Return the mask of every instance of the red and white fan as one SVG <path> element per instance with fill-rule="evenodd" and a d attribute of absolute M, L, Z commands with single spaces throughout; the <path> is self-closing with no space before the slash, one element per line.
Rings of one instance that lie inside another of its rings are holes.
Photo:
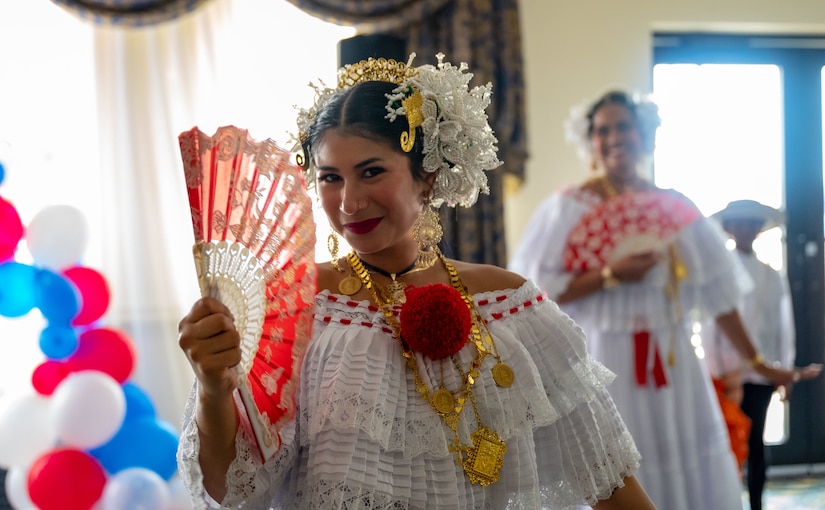
<path fill-rule="evenodd" d="M 246 131 L 233 126 L 224 126 L 211 137 L 195 127 L 179 135 L 179 139 L 195 238 L 193 253 L 202 296 L 216 297 L 230 309 L 241 337 L 242 361 L 236 368 L 239 376 L 239 391 L 263 457 L 269 459 L 280 447 L 279 429 L 295 413 L 295 398 L 302 355 L 310 338 L 314 297 L 316 292 L 315 233 L 311 202 L 301 170 L 289 161 L 289 153 L 269 139 L 257 143 Z"/>
<path fill-rule="evenodd" d="M 619 194 L 603 202 L 583 216 L 569 233 L 563 255 L 564 266 L 567 271 L 583 271 L 611 264 L 625 256 L 650 251 L 661 251 L 672 241 L 681 229 L 700 217 L 700 213 L 694 205 L 676 193 L 648 190 Z"/>

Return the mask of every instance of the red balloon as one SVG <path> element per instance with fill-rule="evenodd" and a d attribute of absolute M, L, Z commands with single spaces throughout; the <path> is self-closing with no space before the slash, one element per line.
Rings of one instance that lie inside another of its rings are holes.
<path fill-rule="evenodd" d="M 28 473 L 27 486 L 30 499 L 40 510 L 90 510 L 101 497 L 106 483 L 106 475 L 102 467 L 96 459 L 87 453 L 73 448 L 58 448 L 43 455 L 34 461 Z"/>
<path fill-rule="evenodd" d="M 106 373 L 120 383 L 124 383 L 130 376 L 133 370 L 136 356 L 134 347 L 131 341 L 125 333 L 113 328 L 98 328 L 84 331 L 78 338 L 78 348 L 66 361 L 71 371 L 94 370 Z"/>
<path fill-rule="evenodd" d="M 47 360 L 36 367 L 32 374 L 32 384 L 35 390 L 40 394 L 47 396 L 51 395 L 59 384 L 61 383 L 70 372 L 70 369 L 65 362 L 53 360 Z"/>
<path fill-rule="evenodd" d="M 110 293 L 108 285 L 104 277 L 97 271 L 88 267 L 76 266 L 63 271 L 64 276 L 74 284 L 81 296 L 81 307 L 79 313 L 71 322 L 72 326 L 88 325 L 100 318 L 105 312 L 109 305 L 110 299 Z"/>
<path fill-rule="evenodd" d="M 9 202 L 0 197 L 0 261 L 11 259 L 13 256 L 19 243 L 23 236 L 24 229 L 18 213 L 14 206 Z"/>

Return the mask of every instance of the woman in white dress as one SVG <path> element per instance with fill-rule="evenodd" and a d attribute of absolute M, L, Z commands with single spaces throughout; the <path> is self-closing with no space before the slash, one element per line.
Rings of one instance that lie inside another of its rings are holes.
<path fill-rule="evenodd" d="M 354 250 L 320 266 L 312 335 L 300 375 L 296 417 L 280 431 L 281 448 L 269 459 L 262 459 L 253 446 L 250 430 L 232 395 L 237 383 L 232 367 L 240 360 L 239 337 L 227 308 L 214 299 L 199 299 L 180 323 L 179 342 L 197 377 L 184 419 L 179 456 L 180 472 L 197 508 L 428 509 L 556 509 L 591 503 L 595 508 L 648 510 L 654 507 L 634 476 L 638 468 L 638 451 L 605 388 L 614 375 L 588 355 L 582 331 L 532 283 L 503 269 L 445 259 L 437 248 L 441 230 L 433 206 L 472 206 L 479 192 L 487 192 L 485 172 L 499 166 L 494 139 L 483 110 L 489 102 L 489 86 L 468 89 L 469 74 L 447 63 L 418 67 L 372 59 L 343 69 L 338 91 L 319 88 L 315 106 L 302 112 L 299 124 L 308 171 L 330 223 Z"/>
<path fill-rule="evenodd" d="M 568 124 L 602 174 L 579 185 L 553 193 L 538 207 L 515 252 L 509 268 L 533 280 L 584 329 L 590 354 L 618 375 L 608 388 L 643 457 L 638 477 L 658 508 L 671 510 L 736 509 L 741 507 L 740 485 L 724 422 L 706 370 L 693 352 L 688 321 L 696 310 L 711 316 L 728 335 L 742 357 L 761 374 L 780 385 L 793 379 L 793 371 L 767 367 L 746 334 L 735 308 L 748 278 L 727 250 L 719 228 L 696 212 L 694 205 L 676 191 L 659 189 L 638 175 L 643 158 L 652 154 L 659 118 L 655 104 L 619 91 L 605 94 Z M 649 247 L 586 270 L 569 270 L 565 263 L 565 248 L 569 233 L 587 213 L 612 198 L 624 194 L 654 192 L 681 211 L 695 211 L 695 219 L 682 226 L 672 243 L 657 250 Z"/>

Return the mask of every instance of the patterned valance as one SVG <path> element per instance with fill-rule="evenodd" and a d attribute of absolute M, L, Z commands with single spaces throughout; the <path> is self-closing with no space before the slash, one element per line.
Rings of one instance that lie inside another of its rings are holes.
<path fill-rule="evenodd" d="M 432 16 L 448 4 L 451 0 L 288 0 L 293 4 L 316 17 L 331 23 L 355 27 L 359 33 L 368 33 L 387 32 L 420 22 Z"/>
<path fill-rule="evenodd" d="M 51 0 L 56 4 L 83 19 L 99 25 L 115 25 L 135 27 L 153 25 L 163 22 L 172 20 L 180 16 L 193 11 L 210 0 Z"/>

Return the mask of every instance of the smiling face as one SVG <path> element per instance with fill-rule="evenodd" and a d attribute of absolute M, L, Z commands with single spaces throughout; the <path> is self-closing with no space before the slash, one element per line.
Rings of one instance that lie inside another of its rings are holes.
<path fill-rule="evenodd" d="M 337 129 L 331 129 L 325 133 L 314 153 L 317 170 L 317 190 L 323 208 L 333 229 L 340 234 L 357 253 L 376 265 L 387 264 L 404 266 L 414 259 L 417 249 L 411 230 L 420 213 L 431 188 L 427 182 L 414 179 L 407 156 L 387 143 L 347 133 Z"/>
<path fill-rule="evenodd" d="M 594 158 L 598 165 L 605 170 L 608 176 L 615 178 L 619 181 L 627 181 L 634 178 L 642 155 L 642 140 L 637 120 L 626 106 L 616 103 L 606 103 L 598 108 L 592 118 L 592 129 L 590 135 Z"/>

